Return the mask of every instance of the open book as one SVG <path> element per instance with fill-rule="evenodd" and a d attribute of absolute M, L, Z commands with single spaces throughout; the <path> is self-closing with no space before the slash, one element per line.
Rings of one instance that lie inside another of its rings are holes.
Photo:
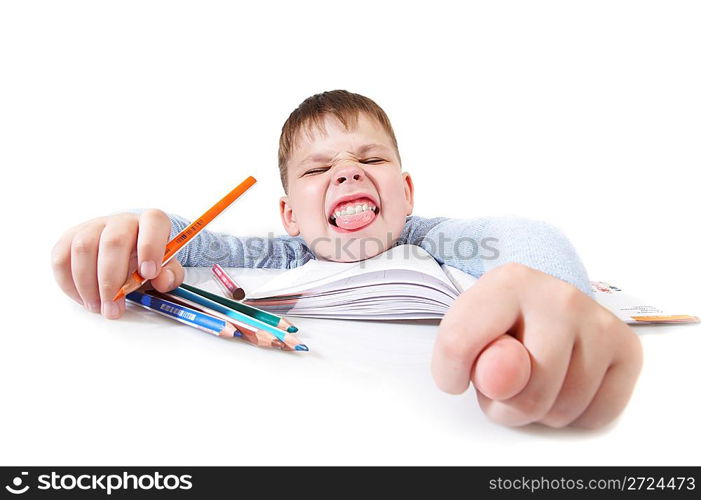
<path fill-rule="evenodd" d="M 401 244 L 373 258 L 353 263 L 341 263 L 313 260 L 304 265 L 273 277 L 263 285 L 247 293 L 246 303 L 279 315 L 322 318 L 380 320 L 415 319 L 441 319 L 458 295 L 476 282 L 475 278 L 456 268 L 439 264 L 422 247 Z M 667 315 L 662 311 L 603 282 L 592 282 L 592 290 L 597 301 L 609 309 L 621 319 L 629 323 L 659 323 L 696 322 L 698 317 L 685 315 Z"/>
<path fill-rule="evenodd" d="M 476 282 L 475 278 L 457 269 L 439 265 L 422 247 L 401 244 L 373 258 L 353 263 L 342 263 L 314 260 L 271 279 L 264 285 L 246 294 L 246 303 L 280 315 L 325 318 L 386 320 L 403 319 L 424 319 L 441 318 L 461 292 Z"/>

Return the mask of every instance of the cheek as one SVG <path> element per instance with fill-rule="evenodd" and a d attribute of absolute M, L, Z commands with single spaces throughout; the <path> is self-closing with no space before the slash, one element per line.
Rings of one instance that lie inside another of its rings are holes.
<path fill-rule="evenodd" d="M 399 216 L 404 216 L 406 209 L 406 202 L 402 177 L 394 174 L 391 177 L 387 176 L 380 185 L 381 189 L 380 195 L 383 203 L 383 211 L 386 215 Z"/>
<path fill-rule="evenodd" d="M 294 203 L 296 219 L 298 224 L 301 228 L 319 226 L 320 223 L 324 222 L 323 217 L 323 187 L 322 182 L 305 182 L 300 185 L 296 186 L 294 193 Z"/>

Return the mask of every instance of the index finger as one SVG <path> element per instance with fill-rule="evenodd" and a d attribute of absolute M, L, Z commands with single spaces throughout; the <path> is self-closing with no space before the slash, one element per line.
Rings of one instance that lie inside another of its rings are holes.
<path fill-rule="evenodd" d="M 486 275 L 459 296 L 441 322 L 434 348 L 431 367 L 434 380 L 440 389 L 451 394 L 459 394 L 468 389 L 473 367 L 481 352 L 493 341 L 509 331 L 519 321 L 520 305 L 516 293 L 501 279 L 485 279 Z"/>
<path fill-rule="evenodd" d="M 137 251 L 138 259 L 138 268 L 139 272 L 143 278 L 150 279 L 155 278 L 160 272 L 163 262 L 166 246 L 169 240 L 171 229 L 171 222 L 167 215 L 163 211 L 155 209 L 145 210 L 140 216 L 138 224 Z"/>

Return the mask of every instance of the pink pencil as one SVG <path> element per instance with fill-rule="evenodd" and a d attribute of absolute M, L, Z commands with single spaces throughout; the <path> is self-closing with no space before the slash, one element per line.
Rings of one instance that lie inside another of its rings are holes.
<path fill-rule="evenodd" d="M 242 300 L 245 296 L 245 292 L 223 268 L 216 263 L 212 268 L 213 273 L 218 282 L 230 296 L 233 300 Z"/>

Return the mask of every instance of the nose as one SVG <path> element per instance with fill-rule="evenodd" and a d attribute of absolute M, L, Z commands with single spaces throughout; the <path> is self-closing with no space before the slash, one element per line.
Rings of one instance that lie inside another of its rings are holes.
<path fill-rule="evenodd" d="M 354 165 L 346 165 L 337 170 L 334 175 L 334 183 L 338 185 L 342 184 L 345 182 L 356 181 L 360 181 L 364 179 L 364 173 L 362 169 Z"/>

